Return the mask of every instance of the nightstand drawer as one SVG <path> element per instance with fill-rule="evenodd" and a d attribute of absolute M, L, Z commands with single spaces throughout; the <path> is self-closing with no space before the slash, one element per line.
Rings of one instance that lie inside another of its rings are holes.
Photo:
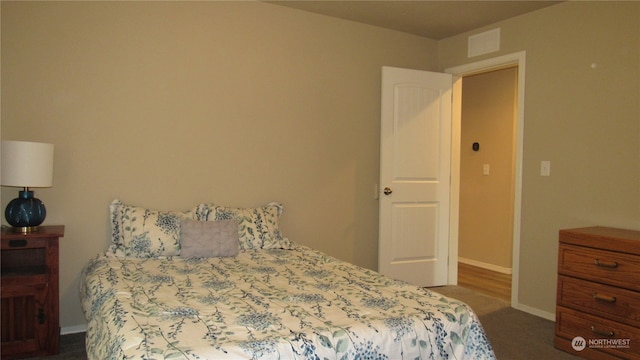
<path fill-rule="evenodd" d="M 17 235 L 17 238 L 12 239 L 8 240 L 2 242 L 2 250 L 14 250 L 34 248 L 46 248 L 48 240 L 47 238 L 30 238 L 24 235 Z"/>
<path fill-rule="evenodd" d="M 640 302 L 638 302 L 640 294 L 636 292 L 560 275 L 558 278 L 558 304 L 595 315 L 604 317 L 638 327 L 640 326 Z"/>
<path fill-rule="evenodd" d="M 608 284 L 622 287 L 638 291 L 640 291 L 640 257 L 632 255 L 603 250 L 571 245 L 567 245 L 561 243 L 559 247 L 559 267 L 558 272 L 562 274 L 598 282 L 604 282 Z"/>
<path fill-rule="evenodd" d="M 593 316 L 559 306 L 557 309 L 556 324 L 556 335 L 566 339 L 571 340 L 578 336 L 584 338 L 586 347 L 590 349 L 614 355 L 624 359 L 640 359 L 640 329 L 605 319 Z M 580 353 L 574 353 L 576 356 Z"/>

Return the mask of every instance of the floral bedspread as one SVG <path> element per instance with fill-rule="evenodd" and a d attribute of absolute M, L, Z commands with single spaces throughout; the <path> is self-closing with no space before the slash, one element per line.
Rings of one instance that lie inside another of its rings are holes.
<path fill-rule="evenodd" d="M 495 359 L 491 346 L 476 316 L 467 305 L 434 292 L 391 279 L 374 272 L 339 260 L 304 246 L 297 245 L 291 250 L 260 250 L 241 252 L 237 257 L 193 259 L 187 260 L 181 258 L 125 259 L 103 254 L 93 259 L 84 270 L 81 288 L 82 307 L 88 322 L 86 345 L 89 359 L 438 359 Z"/>

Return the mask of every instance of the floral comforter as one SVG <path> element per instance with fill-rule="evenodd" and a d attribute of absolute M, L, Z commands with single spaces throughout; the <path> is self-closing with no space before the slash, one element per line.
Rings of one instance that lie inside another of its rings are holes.
<path fill-rule="evenodd" d="M 495 359 L 492 349 L 476 316 L 467 305 L 431 291 L 400 282 L 296 244 L 292 250 L 260 250 L 240 252 L 237 257 L 193 259 L 187 260 L 179 258 L 125 259 L 103 254 L 96 257 L 85 268 L 81 288 L 82 307 L 88 322 L 86 345 L 89 359 L 415 359 Z"/>

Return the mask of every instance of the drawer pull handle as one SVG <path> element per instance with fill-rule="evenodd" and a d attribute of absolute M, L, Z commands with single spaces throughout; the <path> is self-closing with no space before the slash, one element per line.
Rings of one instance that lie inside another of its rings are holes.
<path fill-rule="evenodd" d="M 615 335 L 614 331 L 607 331 L 598 329 L 594 326 L 592 324 L 591 329 L 592 332 L 602 336 L 612 337 Z"/>
<path fill-rule="evenodd" d="M 593 294 L 593 299 L 609 303 L 615 303 L 617 299 L 616 298 L 616 297 L 609 296 L 596 293 Z"/>
<path fill-rule="evenodd" d="M 38 320 L 39 324 L 44 324 L 46 320 L 46 317 L 45 312 L 43 308 L 40 308 L 38 312 Z"/>
<path fill-rule="evenodd" d="M 9 243 L 9 247 L 13 247 L 11 248 L 18 247 L 23 247 L 27 246 L 28 243 L 27 240 L 21 239 L 18 239 L 14 240 L 10 240 Z"/>
<path fill-rule="evenodd" d="M 594 264 L 599 267 L 614 269 L 618 267 L 618 263 L 614 261 L 615 262 L 602 262 L 598 259 L 595 259 L 595 260 Z"/>

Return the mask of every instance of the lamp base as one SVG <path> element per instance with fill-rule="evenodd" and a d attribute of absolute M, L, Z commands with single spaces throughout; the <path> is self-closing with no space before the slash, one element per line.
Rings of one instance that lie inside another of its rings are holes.
<path fill-rule="evenodd" d="M 7 206 L 5 210 L 5 217 L 8 223 L 13 226 L 14 231 L 25 233 L 37 231 L 37 226 L 43 222 L 46 216 L 46 210 L 42 201 L 34 197 L 34 193 L 25 188 L 25 190 L 19 192 L 19 197 L 12 200 Z"/>
<path fill-rule="evenodd" d="M 37 232 L 39 231 L 39 227 L 37 226 L 18 227 L 12 226 L 11 229 L 12 232 L 16 233 L 27 234 Z"/>

